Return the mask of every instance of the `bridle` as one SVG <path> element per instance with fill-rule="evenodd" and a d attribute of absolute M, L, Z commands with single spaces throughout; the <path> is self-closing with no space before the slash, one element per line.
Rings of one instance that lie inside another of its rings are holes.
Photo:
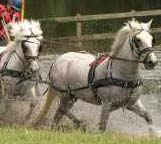
<path fill-rule="evenodd" d="M 129 42 L 131 50 L 133 54 L 136 58 L 140 59 L 141 56 L 145 54 L 147 54 L 143 60 L 135 60 L 141 63 L 145 63 L 150 53 L 153 52 L 153 47 L 145 47 L 145 48 L 141 50 L 139 45 L 140 39 L 137 39 L 137 37 L 135 37 L 143 31 L 145 31 L 144 29 L 140 29 L 134 34 L 136 35 L 131 36 L 130 34 L 129 37 Z M 155 40 L 153 36 L 152 46 L 155 42 Z"/>
<path fill-rule="evenodd" d="M 35 56 L 31 56 L 25 55 L 27 48 L 25 45 L 26 41 L 28 43 L 40 44 L 35 42 L 29 41 L 29 39 L 34 37 L 32 35 L 32 37 L 28 37 L 28 39 L 22 41 L 21 46 L 23 50 L 24 55 L 26 59 L 33 59 L 34 60 L 38 58 L 39 56 L 40 55 Z M 34 38 L 36 38 L 38 37 L 36 35 Z M 41 48 L 41 44 L 40 47 L 39 49 Z M 39 41 L 40 41 L 41 40 L 39 40 Z M 41 50 L 39 50 L 39 51 L 40 51 Z M 37 39 L 37 40 L 38 40 L 38 39 Z"/>
<path fill-rule="evenodd" d="M 40 44 L 39 51 L 39 53 L 42 49 L 41 43 L 40 39 L 37 38 L 41 35 L 35 35 L 32 30 L 33 29 L 30 29 L 31 33 L 32 34 L 28 36 L 28 35 L 23 37 L 27 38 L 26 39 L 22 41 L 21 46 L 23 50 L 24 55 L 26 59 L 30 59 L 33 60 L 38 59 L 39 55 L 35 56 L 31 56 L 25 55 L 27 47 L 25 45 L 26 42 L 29 43 L 39 44 L 39 43 L 34 42 L 29 40 L 31 38 L 35 38 L 38 42 L 39 40 Z"/>

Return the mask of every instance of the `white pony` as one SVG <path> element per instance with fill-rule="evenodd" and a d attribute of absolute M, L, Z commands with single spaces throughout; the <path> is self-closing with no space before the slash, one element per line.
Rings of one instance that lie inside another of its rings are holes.
<path fill-rule="evenodd" d="M 145 23 L 140 23 L 134 20 L 128 22 L 118 33 L 112 46 L 112 52 L 97 59 L 94 55 L 88 53 L 72 52 L 66 53 L 57 58 L 53 64 L 50 69 L 49 75 L 49 79 L 51 84 L 49 89 L 45 103 L 42 107 L 39 114 L 34 122 L 35 123 L 43 117 L 47 112 L 50 106 L 55 95 L 58 95 L 60 99 L 60 103 L 55 115 L 54 118 L 53 124 L 57 125 L 61 118 L 65 115 L 68 116 L 78 127 L 80 124 L 80 122 L 70 111 L 77 99 L 80 99 L 89 103 L 98 105 L 102 105 L 102 111 L 100 125 L 100 130 L 105 131 L 110 112 L 122 107 L 134 112 L 138 115 L 144 118 L 152 131 L 153 125 L 151 117 L 147 112 L 139 99 L 139 95 L 136 91 L 136 88 L 142 83 L 139 76 L 139 67 L 140 63 L 144 64 L 146 69 L 153 69 L 157 62 L 157 58 L 153 51 L 153 43 L 154 39 L 149 31 L 152 21 Z"/>
<path fill-rule="evenodd" d="M 2 47 L 0 47 L 0 52 L 1 56 L 0 61 L 0 75 L 1 85 L 0 89 L 2 93 L 0 95 L 2 95 L 4 99 L 7 97 L 3 96 L 11 89 L 8 89 L 4 92 L 3 86 L 6 84 L 8 88 L 9 83 L 8 85 L 6 82 L 6 79 L 11 78 L 15 78 L 15 77 L 21 81 L 25 80 L 29 75 L 31 76 L 36 75 L 36 73 L 39 69 L 39 65 L 37 60 L 39 56 L 41 44 L 41 41 L 43 37 L 42 35 L 43 33 L 39 22 L 38 21 L 30 20 L 25 20 L 21 22 L 11 23 L 10 22 L 7 26 L 9 33 L 9 35 L 13 41 L 10 41 L 6 46 Z M 33 90 L 32 88 L 32 94 L 35 99 L 36 95 L 36 86 Z M 19 84 L 15 83 L 14 85 L 15 87 Z"/>

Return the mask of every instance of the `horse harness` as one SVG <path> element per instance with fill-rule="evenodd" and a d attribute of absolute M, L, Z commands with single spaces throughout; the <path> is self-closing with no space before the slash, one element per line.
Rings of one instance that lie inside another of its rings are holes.
<path fill-rule="evenodd" d="M 67 89 L 63 89 L 58 87 L 53 84 L 50 85 L 56 90 L 63 93 L 67 93 L 72 96 L 73 96 L 72 92 L 74 92 L 90 88 L 92 91 L 94 95 L 99 104 L 101 102 L 97 95 L 97 89 L 102 87 L 115 86 L 116 86 L 129 89 L 129 88 L 133 90 L 134 89 L 139 86 L 142 85 L 142 80 L 140 79 L 138 79 L 134 81 L 130 81 L 117 78 L 113 78 L 112 75 L 112 59 L 116 59 L 124 61 L 128 61 L 128 60 L 120 58 L 114 58 L 108 54 L 106 55 L 101 55 L 100 57 L 96 58 L 96 60 L 90 64 L 90 68 L 88 74 L 88 85 L 86 85 L 86 86 L 73 89 L 71 89 L 68 85 L 68 88 Z M 103 61 L 107 58 L 109 58 L 107 65 L 107 67 L 110 67 L 110 70 L 109 70 L 111 74 L 110 75 L 112 76 L 102 79 L 96 80 L 95 74 L 97 66 Z M 142 61 L 130 60 L 133 62 L 140 62 Z M 50 73 L 51 69 L 50 69 L 49 74 L 50 76 Z"/>
<path fill-rule="evenodd" d="M 152 47 L 147 47 L 142 50 L 140 49 L 138 41 L 136 35 L 141 33 L 145 29 L 138 29 L 134 36 L 129 35 L 129 42 L 132 53 L 138 55 L 135 57 L 140 58 L 143 54 L 147 53 L 146 58 L 145 56 L 144 60 L 130 60 L 122 58 L 116 57 L 114 57 L 108 54 L 102 55 L 95 60 L 91 66 L 88 75 L 88 85 L 86 86 L 74 89 L 71 89 L 69 85 L 68 88 L 69 89 L 62 89 L 53 85 L 52 83 L 52 86 L 53 88 L 61 92 L 67 92 L 69 93 L 89 88 L 93 91 L 94 95 L 97 97 L 97 89 L 101 87 L 114 86 L 130 89 L 128 88 L 133 89 L 141 85 L 142 85 L 142 81 L 140 78 L 134 81 L 131 81 L 112 77 L 112 60 L 115 59 L 122 61 L 129 61 L 139 63 L 145 63 L 149 55 L 153 50 Z M 102 79 L 96 80 L 95 73 L 95 71 L 100 62 L 107 58 L 109 58 L 109 60 L 107 66 L 108 67 L 110 67 L 110 74 L 111 76 L 104 79 Z M 154 44 L 155 39 L 153 38 L 152 44 Z M 49 73 L 50 75 L 50 71 L 51 71 L 50 69 Z"/>

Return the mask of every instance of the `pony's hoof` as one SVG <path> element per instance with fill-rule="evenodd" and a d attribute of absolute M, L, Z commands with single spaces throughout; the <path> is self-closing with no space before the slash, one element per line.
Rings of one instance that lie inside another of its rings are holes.
<path fill-rule="evenodd" d="M 104 133 L 106 130 L 106 126 L 103 124 L 99 122 L 97 125 L 98 125 L 98 130 L 100 133 Z"/>
<path fill-rule="evenodd" d="M 151 136 L 155 136 L 156 137 L 161 138 L 161 130 L 157 129 L 159 128 L 154 127 L 150 127 L 149 129 L 150 133 Z"/>
<path fill-rule="evenodd" d="M 86 125 L 85 121 L 79 121 L 74 124 L 75 126 L 75 128 L 80 129 L 84 131 L 88 130 L 87 129 L 87 123 Z"/>

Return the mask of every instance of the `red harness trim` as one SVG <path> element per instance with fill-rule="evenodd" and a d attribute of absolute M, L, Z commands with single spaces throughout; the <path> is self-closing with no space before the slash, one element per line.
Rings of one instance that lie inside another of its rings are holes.
<path fill-rule="evenodd" d="M 95 67 L 103 62 L 103 61 L 108 57 L 104 55 L 102 56 L 97 60 L 96 60 L 89 64 L 90 67 Z"/>

